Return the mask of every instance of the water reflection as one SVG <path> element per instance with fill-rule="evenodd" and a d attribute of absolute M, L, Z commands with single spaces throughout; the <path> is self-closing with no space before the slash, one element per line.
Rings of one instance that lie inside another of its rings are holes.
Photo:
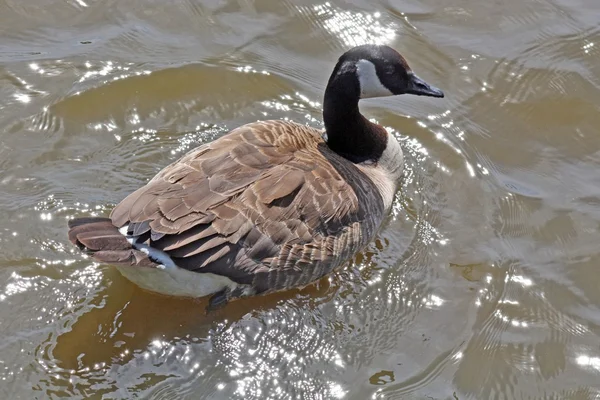
<path fill-rule="evenodd" d="M 114 384 L 122 388 L 154 391 L 159 376 L 191 382 L 196 378 L 203 377 L 205 390 L 223 391 L 224 395 L 235 393 L 265 398 L 277 398 L 281 395 L 280 380 L 286 380 L 285 390 L 289 394 L 289 383 L 295 383 L 300 394 L 306 383 L 305 370 L 307 362 L 322 366 L 334 364 L 342 368 L 343 363 L 338 352 L 321 338 L 322 328 L 328 329 L 326 323 L 319 328 L 310 322 L 316 315 L 305 310 L 312 298 L 321 296 L 314 289 L 253 300 L 252 304 L 234 303 L 233 309 L 210 316 L 203 315 L 206 304 L 197 301 L 172 299 L 143 292 L 116 274 L 114 282 L 101 297 L 101 307 L 95 307 L 79 317 L 69 330 L 42 347 L 47 349 L 50 360 L 40 364 L 56 377 L 52 384 L 69 388 L 69 382 L 103 376 L 103 386 Z M 140 381 L 131 381 L 131 368 L 139 368 L 140 364 L 153 366 L 153 384 L 147 386 Z M 341 388 L 334 381 L 323 387 L 339 396 Z M 214 369 L 215 365 L 229 377 L 226 384 Z M 293 333 L 291 340 L 284 340 L 280 330 Z M 119 302 L 114 301 L 116 291 L 123 297 L 124 291 L 128 294 Z M 278 368 L 282 364 L 289 375 L 284 378 Z M 192 389 L 184 386 L 178 395 L 183 395 Z M 206 385 L 207 380 L 215 385 Z M 285 300 L 296 297 L 296 301 Z"/>

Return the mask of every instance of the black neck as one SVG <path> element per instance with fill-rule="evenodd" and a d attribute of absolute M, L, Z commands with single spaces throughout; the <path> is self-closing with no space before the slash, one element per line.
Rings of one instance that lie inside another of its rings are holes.
<path fill-rule="evenodd" d="M 359 83 L 353 70 L 340 74 L 337 66 L 325 91 L 323 110 L 323 117 L 327 135 L 327 144 L 330 149 L 353 162 L 358 163 L 369 160 L 375 161 L 379 159 L 387 145 L 387 133 L 384 128 L 369 121 L 360 113 L 358 106 L 360 94 Z"/>

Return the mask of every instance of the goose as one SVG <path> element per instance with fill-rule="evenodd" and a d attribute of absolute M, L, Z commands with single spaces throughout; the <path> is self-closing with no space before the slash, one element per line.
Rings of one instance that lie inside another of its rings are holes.
<path fill-rule="evenodd" d="M 324 131 L 285 120 L 267 120 L 250 123 L 236 128 L 212 142 L 199 146 L 163 169 L 145 185 L 127 196 L 112 211 L 109 218 L 85 217 L 68 220 L 70 241 L 99 262 L 115 265 L 122 275 L 143 289 L 167 295 L 198 298 L 209 296 L 207 309 L 219 308 L 235 299 L 306 286 L 338 269 L 374 238 L 392 204 L 403 170 L 403 152 L 396 138 L 380 125 L 371 122 L 360 113 L 358 105 L 360 99 L 408 94 L 443 98 L 445 93 L 416 76 L 398 51 L 384 45 L 362 45 L 350 49 L 338 59 L 325 89 L 323 105 Z"/>

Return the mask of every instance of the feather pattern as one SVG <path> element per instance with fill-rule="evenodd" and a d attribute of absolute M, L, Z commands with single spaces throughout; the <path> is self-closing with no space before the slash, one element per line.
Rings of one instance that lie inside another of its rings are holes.
<path fill-rule="evenodd" d="M 128 226 L 128 234 L 134 236 L 145 235 L 143 244 L 166 253 L 178 267 L 196 272 L 222 275 L 239 284 L 250 285 L 256 293 L 269 292 L 307 284 L 329 273 L 362 247 L 373 237 L 384 216 L 384 206 L 377 187 L 359 168 L 329 149 L 323 141 L 321 131 L 295 123 L 282 121 L 262 121 L 237 128 L 221 138 L 193 150 L 157 174 L 148 184 L 129 195 L 112 211 L 111 221 L 116 228 Z"/>

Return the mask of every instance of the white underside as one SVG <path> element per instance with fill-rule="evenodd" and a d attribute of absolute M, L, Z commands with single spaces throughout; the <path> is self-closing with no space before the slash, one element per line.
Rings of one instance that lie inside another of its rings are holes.
<path fill-rule="evenodd" d="M 189 271 L 179 267 L 157 268 L 152 268 L 129 266 L 117 266 L 117 268 L 123 276 L 141 288 L 154 292 L 172 296 L 197 298 L 207 296 L 218 292 L 228 287 L 232 289 L 238 286 L 235 282 L 225 277 L 209 273 L 198 273 Z"/>
<path fill-rule="evenodd" d="M 147 254 L 153 260 L 162 264 L 154 268 L 130 266 L 116 266 L 123 276 L 141 288 L 154 292 L 172 296 L 197 298 L 207 296 L 228 288 L 232 290 L 240 285 L 226 277 L 210 273 L 197 273 L 178 267 L 166 253 L 143 244 L 136 244 L 137 237 L 126 236 L 128 225 L 119 229 L 120 233 L 124 235 L 134 248 Z M 248 287 L 245 292 L 249 291 Z"/>

